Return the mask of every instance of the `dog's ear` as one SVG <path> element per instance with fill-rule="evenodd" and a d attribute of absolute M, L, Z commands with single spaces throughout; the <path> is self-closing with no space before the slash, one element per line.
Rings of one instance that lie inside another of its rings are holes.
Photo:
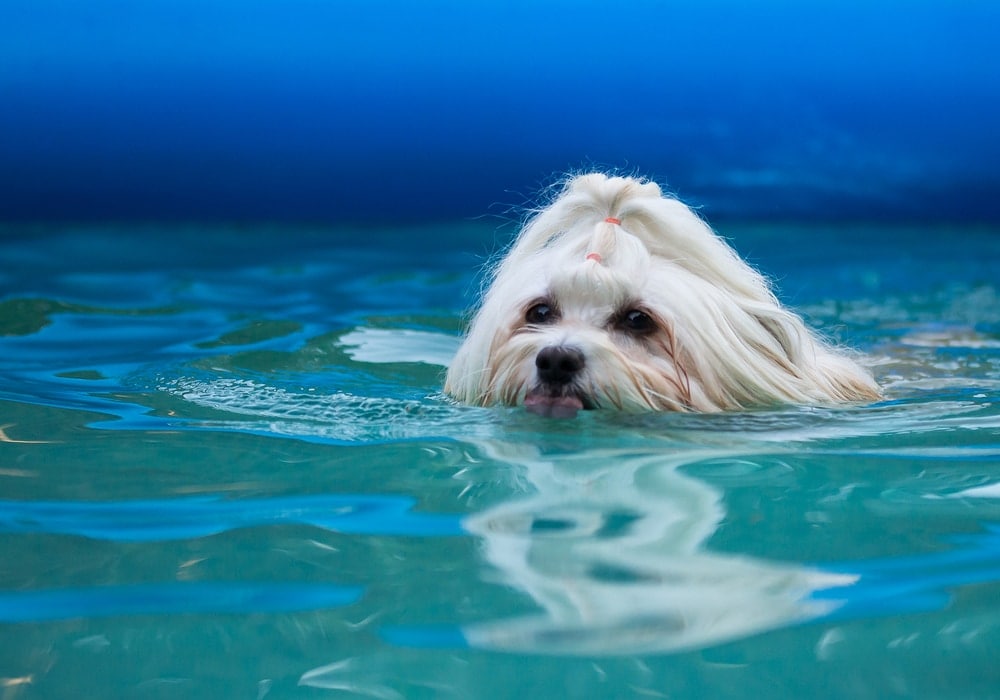
<path fill-rule="evenodd" d="M 787 370 L 799 363 L 803 350 L 803 346 L 808 342 L 808 332 L 802 325 L 797 317 L 779 308 L 766 310 L 766 312 L 758 311 L 753 315 L 764 330 L 777 342 L 777 346 L 781 349 L 783 355 L 772 357 L 775 362 Z"/>
<path fill-rule="evenodd" d="M 865 401 L 881 399 L 881 393 L 870 374 L 842 352 L 830 346 L 808 329 L 799 317 L 783 309 L 776 309 L 769 313 L 755 315 L 758 322 L 776 341 L 783 351 L 783 357 L 771 357 L 787 374 L 805 387 L 803 399 L 834 401 Z M 820 394 L 814 395 L 817 388 Z"/>

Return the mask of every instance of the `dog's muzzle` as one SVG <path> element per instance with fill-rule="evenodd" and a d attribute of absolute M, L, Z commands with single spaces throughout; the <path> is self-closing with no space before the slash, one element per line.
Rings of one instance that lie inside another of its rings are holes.
<path fill-rule="evenodd" d="M 584 399 L 575 387 L 575 381 L 585 366 L 585 357 L 579 349 L 566 346 L 550 346 L 540 350 L 535 359 L 538 383 L 525 397 L 524 404 L 528 410 L 541 415 L 556 417 L 574 417 L 577 411 L 586 407 Z"/>
<path fill-rule="evenodd" d="M 581 351 L 573 347 L 557 346 L 549 346 L 541 350 L 537 355 L 535 361 L 539 379 L 544 384 L 554 386 L 564 386 L 570 384 L 585 365 L 585 359 Z"/>

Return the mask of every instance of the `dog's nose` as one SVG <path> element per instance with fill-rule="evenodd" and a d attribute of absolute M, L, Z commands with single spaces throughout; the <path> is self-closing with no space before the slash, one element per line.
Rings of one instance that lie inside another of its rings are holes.
<path fill-rule="evenodd" d="M 550 346 L 543 349 L 537 354 L 535 362 L 540 380 L 546 384 L 561 385 L 570 383 L 578 372 L 583 369 L 585 362 L 583 354 L 576 348 L 561 346 Z"/>

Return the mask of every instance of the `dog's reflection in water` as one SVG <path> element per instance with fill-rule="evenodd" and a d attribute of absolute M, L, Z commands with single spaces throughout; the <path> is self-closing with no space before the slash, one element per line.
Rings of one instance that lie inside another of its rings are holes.
<path fill-rule="evenodd" d="M 681 472 L 679 467 L 692 461 L 691 453 L 676 457 L 605 450 L 521 463 L 534 495 L 497 505 L 467 520 L 466 527 L 484 540 L 484 555 L 503 583 L 527 593 L 540 609 L 535 614 L 468 625 L 462 632 L 470 645 L 485 648 L 558 654 L 636 654 L 698 648 L 814 618 L 832 610 L 830 601 L 810 600 L 810 594 L 819 589 L 852 584 L 854 577 L 709 550 L 705 545 L 725 516 L 718 490 Z M 720 458 L 717 452 L 702 458 Z"/>

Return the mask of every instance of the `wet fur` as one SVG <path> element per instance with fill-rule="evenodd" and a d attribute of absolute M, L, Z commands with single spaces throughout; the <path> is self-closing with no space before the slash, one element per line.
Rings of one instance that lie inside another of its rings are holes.
<path fill-rule="evenodd" d="M 445 391 L 461 402 L 477 405 L 517 405 L 533 392 L 572 393 L 588 408 L 612 408 L 630 411 L 719 411 L 780 404 L 827 404 L 878 399 L 879 390 L 872 378 L 848 353 L 826 342 L 777 301 L 766 279 L 750 267 L 687 206 L 663 194 L 655 183 L 594 173 L 571 178 L 551 204 L 528 221 L 509 251 L 492 272 L 483 300 L 447 373 Z M 550 346 L 572 347 L 583 353 L 586 366 L 565 386 L 541 386 L 534 361 L 540 350 Z M 621 329 L 622 315 L 637 310 L 653 321 L 652 331 L 640 334 Z M 528 310 L 542 301 L 556 310 L 553 322 L 530 323 Z"/>

